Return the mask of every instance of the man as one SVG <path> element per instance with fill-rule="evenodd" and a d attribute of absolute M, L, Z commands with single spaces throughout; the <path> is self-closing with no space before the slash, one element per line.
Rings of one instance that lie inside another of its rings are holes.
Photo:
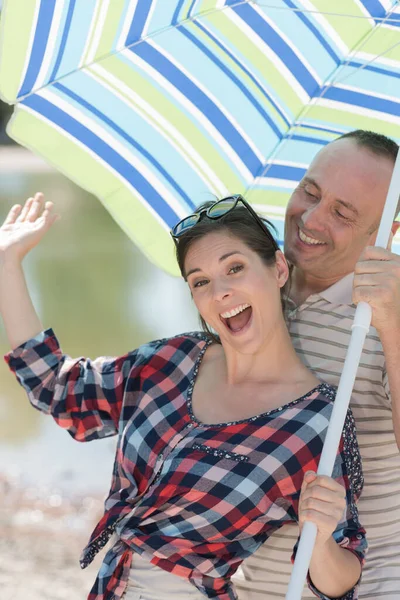
<path fill-rule="evenodd" d="M 371 328 L 366 340 L 350 404 L 356 421 L 365 479 L 364 488 L 358 506 L 360 520 L 367 531 L 369 551 L 363 573 L 359 597 L 363 600 L 400 600 L 400 257 L 385 249 L 373 248 L 398 149 L 397 144 L 382 135 L 360 130 L 345 135 L 326 146 L 317 155 L 289 201 L 285 221 L 285 254 L 293 266 L 288 313 L 288 325 L 294 346 L 304 361 L 319 378 L 333 384 L 338 384 L 350 338 L 356 303 L 362 300 L 371 303 L 373 315 Z M 291 569 L 290 557 L 298 534 L 298 526 L 287 525 L 281 529 L 253 556 L 248 559 L 235 578 L 240 600 L 281 600 L 286 595 Z M 306 587 L 302 598 L 315 598 Z M 400 224 L 396 221 L 391 229 L 394 235 Z"/>

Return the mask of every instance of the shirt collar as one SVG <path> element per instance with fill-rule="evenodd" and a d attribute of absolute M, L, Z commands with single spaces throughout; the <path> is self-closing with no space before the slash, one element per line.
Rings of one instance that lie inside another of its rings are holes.
<path fill-rule="evenodd" d="M 310 295 L 302 304 L 303 307 L 319 298 L 323 298 L 332 304 L 341 305 L 352 305 L 352 292 L 354 276 L 354 273 L 350 273 L 328 288 L 318 293 Z M 291 298 L 287 298 L 288 310 L 292 310 L 297 307 Z"/>
<path fill-rule="evenodd" d="M 320 296 L 325 299 L 329 302 L 333 304 L 344 304 L 348 305 L 352 304 L 352 292 L 354 276 L 354 273 L 350 273 L 325 290 L 319 293 L 319 297 Z"/>

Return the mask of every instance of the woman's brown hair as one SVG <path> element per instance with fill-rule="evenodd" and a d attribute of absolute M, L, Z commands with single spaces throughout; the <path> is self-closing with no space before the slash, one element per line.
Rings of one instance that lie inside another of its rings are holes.
<path fill-rule="evenodd" d="M 192 244 L 210 233 L 227 233 L 239 239 L 258 255 L 266 266 L 273 266 L 276 261 L 276 251 L 280 249 L 270 230 L 276 230 L 273 224 L 266 219 L 261 217 L 266 228 L 265 232 L 259 227 L 251 213 L 243 206 L 239 205 L 216 220 L 207 217 L 205 210 L 215 203 L 214 201 L 205 203 L 196 208 L 196 214 L 204 211 L 199 221 L 192 227 L 183 233 L 176 241 L 176 257 L 182 276 L 186 282 L 185 267 L 185 259 Z M 209 328 L 200 314 L 200 321 L 203 331 L 209 335 L 215 342 L 220 343 L 219 339 Z M 281 291 L 282 311 L 285 307 L 284 297 L 286 286 Z"/>

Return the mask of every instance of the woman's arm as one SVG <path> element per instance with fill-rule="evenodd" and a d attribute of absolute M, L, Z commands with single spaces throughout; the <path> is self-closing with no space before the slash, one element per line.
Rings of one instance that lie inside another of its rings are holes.
<path fill-rule="evenodd" d="M 322 542 L 317 540 L 314 549 L 310 566 L 309 572 L 312 583 L 317 589 L 325 595 L 331 598 L 342 598 L 350 590 L 354 587 L 361 577 L 361 564 L 357 556 L 350 551 L 340 547 L 332 536 L 327 540 Z"/>
<path fill-rule="evenodd" d="M 32 338 L 42 331 L 44 328 L 36 312 L 28 291 L 22 266 L 20 262 L 10 257 L 10 259 L 0 256 L 0 311 L 4 323 L 6 334 L 12 349 L 16 348 L 27 340 Z"/>
<path fill-rule="evenodd" d="M 299 522 L 301 530 L 305 521 L 314 522 L 317 526 L 317 535 L 308 575 L 308 585 L 320 598 L 350 600 L 355 599 L 367 548 L 365 532 L 359 521 L 356 503 L 360 495 L 363 485 L 361 458 L 357 442 L 354 418 L 349 409 L 346 419 L 332 477 L 318 476 L 312 472 L 306 472 L 302 486 L 299 504 Z"/>
<path fill-rule="evenodd" d="M 5 358 L 10 368 L 26 391 L 32 405 L 39 410 L 50 415 L 78 441 L 85 441 L 116 434 L 128 377 L 134 365 L 138 366 L 143 360 L 142 352 L 135 351 L 118 358 L 103 357 L 94 360 L 79 358 L 73 359 L 63 354 L 52 330 L 44 331 L 30 298 L 21 264 L 25 255 L 40 242 L 57 217 L 52 215 L 52 203 L 45 203 L 42 194 L 36 194 L 35 198 L 30 198 L 23 207 L 16 205 L 10 211 L 0 231 L 0 310 L 12 351 Z"/>
<path fill-rule="evenodd" d="M 152 342 L 120 357 L 101 357 L 94 360 L 83 358 L 72 358 L 63 354 L 53 331 L 49 329 L 39 334 L 18 347 L 4 357 L 6 361 L 27 393 L 32 406 L 44 413 L 52 416 L 58 425 L 67 430 L 76 441 L 88 441 L 117 434 L 127 381 L 132 371 L 132 377 L 138 377 L 142 365 L 146 358 L 146 352 L 150 355 L 157 342 Z"/>
<path fill-rule="evenodd" d="M 27 340 L 32 338 L 44 329 L 32 303 L 27 287 L 22 267 L 22 260 L 29 251 L 38 244 L 59 216 L 52 214 L 53 206 L 51 202 L 44 203 L 43 194 L 36 194 L 34 198 L 29 198 L 23 207 L 16 205 L 11 209 L 4 223 L 0 229 L 0 311 L 11 348 L 14 349 Z"/>

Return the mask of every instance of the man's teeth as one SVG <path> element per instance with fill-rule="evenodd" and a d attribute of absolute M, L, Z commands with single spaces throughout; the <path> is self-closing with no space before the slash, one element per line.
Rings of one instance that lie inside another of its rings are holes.
<path fill-rule="evenodd" d="M 305 235 L 301 229 L 299 227 L 299 236 L 302 241 L 308 244 L 317 245 L 321 245 L 325 243 L 313 238 L 311 238 Z"/>
<path fill-rule="evenodd" d="M 248 304 L 243 304 L 230 311 L 223 313 L 221 313 L 221 316 L 226 319 L 234 316 L 245 310 L 247 308 L 251 306 Z"/>

